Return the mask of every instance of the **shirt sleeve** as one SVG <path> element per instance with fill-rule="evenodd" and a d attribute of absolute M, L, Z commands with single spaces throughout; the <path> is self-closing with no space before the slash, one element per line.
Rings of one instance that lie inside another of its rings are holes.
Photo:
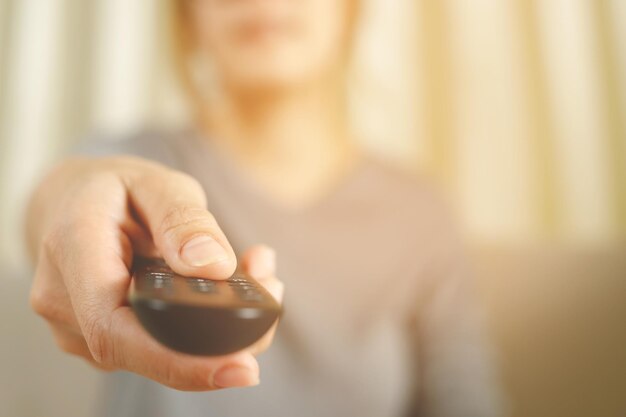
<path fill-rule="evenodd" d="M 439 242 L 434 244 L 434 252 L 426 272 L 426 285 L 420 286 L 419 301 L 412 314 L 412 320 L 417 351 L 416 371 L 418 375 L 413 415 L 424 417 L 497 417 L 505 415 L 505 405 L 496 370 L 494 352 L 487 336 L 485 319 L 476 297 L 472 276 L 462 245 L 454 232 L 438 234 Z"/>
<path fill-rule="evenodd" d="M 132 134 L 125 136 L 113 136 L 105 134 L 93 134 L 88 136 L 80 141 L 69 150 L 65 155 L 75 156 L 98 157 L 106 157 L 126 155 L 144 158 L 157 162 L 162 163 L 173 168 L 180 168 L 181 164 L 180 155 L 178 151 L 177 140 L 181 134 L 176 132 L 142 131 L 138 133 Z"/>

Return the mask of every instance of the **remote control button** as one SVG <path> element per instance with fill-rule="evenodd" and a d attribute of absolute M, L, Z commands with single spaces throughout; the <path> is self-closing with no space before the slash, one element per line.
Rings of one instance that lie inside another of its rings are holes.
<path fill-rule="evenodd" d="M 159 279 L 170 282 L 174 279 L 175 275 L 170 273 L 164 272 L 151 272 L 147 274 L 147 276 L 155 280 Z"/>
<path fill-rule="evenodd" d="M 245 301 L 259 301 L 263 299 L 262 294 L 254 287 L 240 287 L 236 288 L 233 288 L 234 292 L 236 293 L 239 298 Z"/>
<path fill-rule="evenodd" d="M 249 280 L 242 276 L 238 275 L 234 276 L 233 276 L 227 279 L 227 282 L 232 283 L 249 282 Z"/>
<path fill-rule="evenodd" d="M 229 286 L 233 288 L 249 287 L 253 287 L 256 288 L 256 285 L 250 282 L 236 282 L 234 283 L 228 283 Z"/>
<path fill-rule="evenodd" d="M 227 279 L 227 283 L 236 294 L 242 301 L 251 302 L 258 302 L 263 300 L 263 295 L 258 291 L 259 289 L 257 284 L 242 276 L 238 275 Z"/>
<path fill-rule="evenodd" d="M 170 273 L 155 272 L 151 272 L 146 275 L 146 280 L 147 284 L 151 290 L 157 293 L 161 292 L 170 293 L 173 291 L 173 281 L 174 275 Z"/>
<path fill-rule="evenodd" d="M 210 280 L 198 278 L 192 278 L 188 280 L 188 284 L 192 291 L 203 293 L 216 293 L 216 287 L 214 282 Z"/>
<path fill-rule="evenodd" d="M 243 279 L 231 280 L 227 280 L 228 285 L 232 286 L 249 285 L 254 285 L 256 284 L 251 281 L 246 279 L 241 278 Z"/>

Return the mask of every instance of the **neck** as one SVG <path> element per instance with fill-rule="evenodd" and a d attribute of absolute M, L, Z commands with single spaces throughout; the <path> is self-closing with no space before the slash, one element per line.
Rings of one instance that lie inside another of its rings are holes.
<path fill-rule="evenodd" d="M 343 89 L 333 82 L 322 85 L 313 84 L 282 92 L 248 94 L 229 90 L 213 99 L 206 114 L 205 127 L 217 144 L 232 155 L 237 162 L 268 192 L 289 205 L 305 204 L 315 199 L 327 189 L 332 187 L 351 165 L 354 155 L 354 149 L 348 131 Z"/>

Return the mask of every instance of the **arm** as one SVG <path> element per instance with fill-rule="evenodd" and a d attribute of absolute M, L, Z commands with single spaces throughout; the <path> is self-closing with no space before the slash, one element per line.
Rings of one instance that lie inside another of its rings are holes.
<path fill-rule="evenodd" d="M 494 358 L 486 337 L 485 326 L 475 297 L 472 279 L 465 261 L 463 251 L 456 240 L 443 238 L 437 246 L 428 273 L 427 285 L 421 287 L 420 302 L 414 317 L 415 336 L 418 348 L 418 378 L 417 415 L 432 417 L 493 417 L 503 415 L 503 404 L 493 362 Z"/>

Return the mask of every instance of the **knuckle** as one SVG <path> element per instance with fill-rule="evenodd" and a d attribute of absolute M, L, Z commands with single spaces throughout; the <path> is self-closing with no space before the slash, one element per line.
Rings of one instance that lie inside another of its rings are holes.
<path fill-rule="evenodd" d="M 92 318 L 86 321 L 83 331 L 88 348 L 94 361 L 98 364 L 106 367 L 118 365 L 117 356 L 106 325 L 105 326 L 101 319 Z"/>
<path fill-rule="evenodd" d="M 41 253 L 47 255 L 49 259 L 56 260 L 62 257 L 63 251 L 60 249 L 64 246 L 63 242 L 67 235 L 67 228 L 64 226 L 68 223 L 68 219 L 63 222 L 56 225 L 44 235 L 41 241 Z"/>
<path fill-rule="evenodd" d="M 196 390 L 201 389 L 214 388 L 208 377 L 208 373 L 206 369 L 202 367 L 193 367 L 187 375 L 187 390 Z"/>
<path fill-rule="evenodd" d="M 29 300 L 32 310 L 38 315 L 50 323 L 57 323 L 67 325 L 72 323 L 72 312 L 66 310 L 64 306 L 60 305 L 55 300 L 51 300 L 47 295 L 47 293 L 39 290 L 34 290 L 30 292 Z"/>
<path fill-rule="evenodd" d="M 183 389 L 184 384 L 182 382 L 181 377 L 180 379 L 181 373 L 179 367 L 175 365 L 169 364 L 164 367 L 160 376 L 161 382 L 168 386 L 172 388 L 179 389 Z"/>
<path fill-rule="evenodd" d="M 73 252 L 67 248 L 83 244 L 93 233 L 94 228 L 89 219 L 84 219 L 76 215 L 70 214 L 57 222 L 43 237 L 41 243 L 42 254 L 46 255 L 51 262 L 58 267 L 63 265 L 68 258 Z"/>
<path fill-rule="evenodd" d="M 216 226 L 216 222 L 213 216 L 207 210 L 197 207 L 181 206 L 179 205 L 168 208 L 164 216 L 159 229 L 160 233 L 164 236 L 180 237 L 186 230 L 192 229 L 196 230 L 201 229 L 211 229 Z"/>
<path fill-rule="evenodd" d="M 70 325 L 75 321 L 72 307 L 67 295 L 64 291 L 64 288 L 58 287 L 56 283 L 52 282 L 54 278 L 42 272 L 45 268 L 39 266 L 36 272 L 33 284 L 30 290 L 28 299 L 31 309 L 38 315 L 42 317 L 51 323 L 58 323 Z"/>
<path fill-rule="evenodd" d="M 174 389 L 184 391 L 203 389 L 208 388 L 209 380 L 205 370 L 201 367 L 194 367 L 190 369 L 184 368 L 174 362 L 165 366 L 161 375 L 162 383 Z"/>
<path fill-rule="evenodd" d="M 29 302 L 32 310 L 37 314 L 42 317 L 46 318 L 50 318 L 51 314 L 50 309 L 51 306 L 45 293 L 42 289 L 40 285 L 35 284 L 32 288 L 29 295 Z"/>
<path fill-rule="evenodd" d="M 50 325 L 55 342 L 58 348 L 64 353 L 82 357 L 86 359 L 92 359 L 91 355 L 84 340 L 81 335 L 55 323 L 51 323 Z"/>

